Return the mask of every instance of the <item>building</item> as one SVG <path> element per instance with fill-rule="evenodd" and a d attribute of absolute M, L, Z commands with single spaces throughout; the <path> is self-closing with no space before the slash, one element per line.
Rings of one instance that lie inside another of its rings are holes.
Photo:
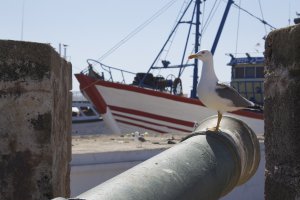
<path fill-rule="evenodd" d="M 250 100 L 258 104 L 263 105 L 263 97 L 264 89 L 263 85 L 264 79 L 264 57 L 251 57 L 248 53 L 246 57 L 236 58 L 231 55 L 231 61 L 226 65 L 232 66 L 231 86 L 235 88 L 241 95 Z"/>

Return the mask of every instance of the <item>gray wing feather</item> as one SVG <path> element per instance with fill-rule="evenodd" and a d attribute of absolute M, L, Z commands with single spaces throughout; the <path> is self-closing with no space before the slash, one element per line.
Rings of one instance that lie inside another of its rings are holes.
<path fill-rule="evenodd" d="M 250 101 L 243 97 L 233 88 L 227 85 L 223 84 L 217 83 L 217 87 L 216 90 L 217 94 L 221 97 L 229 100 L 232 101 L 233 105 L 237 107 L 242 107 L 246 108 L 247 107 L 255 105 Z"/>

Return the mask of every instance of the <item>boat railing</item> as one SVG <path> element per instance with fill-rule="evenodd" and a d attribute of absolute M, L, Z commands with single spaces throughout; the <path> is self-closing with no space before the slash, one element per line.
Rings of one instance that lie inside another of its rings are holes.
<path fill-rule="evenodd" d="M 93 64 L 97 64 L 100 65 L 101 69 L 103 70 L 101 74 L 102 75 L 98 75 L 104 79 L 105 74 L 108 74 L 108 78 L 105 79 L 108 81 L 114 82 L 114 79 L 113 74 L 114 74 L 118 73 L 121 78 L 121 83 L 126 83 L 125 78 L 126 75 L 124 74 L 131 75 L 135 75 L 137 74 L 126 70 L 125 70 L 118 68 L 112 67 L 104 64 L 96 60 L 92 59 L 87 59 L 87 64 L 88 62 L 89 67 L 93 67 Z M 89 69 L 90 68 L 86 69 L 89 70 Z"/>
<path fill-rule="evenodd" d="M 182 95 L 182 86 L 181 79 L 172 74 L 170 74 L 165 77 L 161 75 L 154 76 L 152 73 L 134 73 L 129 71 L 114 67 L 109 66 L 102 63 L 96 60 L 92 59 L 87 59 L 88 67 L 81 72 L 91 77 L 102 80 L 127 84 L 125 80 L 131 78 L 132 82 L 129 84 L 144 88 L 147 88 L 164 92 L 172 93 L 176 95 Z M 100 66 L 101 74 L 97 69 L 96 71 L 95 63 Z M 114 78 L 118 75 L 117 79 Z M 131 77 L 127 76 L 130 75 Z"/>

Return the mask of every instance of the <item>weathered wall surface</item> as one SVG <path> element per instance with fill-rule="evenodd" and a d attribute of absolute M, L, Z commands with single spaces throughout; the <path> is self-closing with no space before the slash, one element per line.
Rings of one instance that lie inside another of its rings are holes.
<path fill-rule="evenodd" d="M 6 41 L 0 40 L 0 199 L 13 200 L 50 199 L 56 196 L 68 196 L 70 192 L 69 189 L 69 175 L 70 171 L 69 162 L 71 158 L 71 143 L 70 139 L 71 127 L 71 64 L 63 60 L 50 45 L 28 42 Z"/>
<path fill-rule="evenodd" d="M 266 63 L 265 98 L 265 144 L 266 148 L 265 197 L 266 200 L 277 200 L 290 199 L 288 200 L 300 199 L 300 25 L 297 25 L 277 30 L 270 33 L 266 41 L 266 49 L 265 53 Z"/>

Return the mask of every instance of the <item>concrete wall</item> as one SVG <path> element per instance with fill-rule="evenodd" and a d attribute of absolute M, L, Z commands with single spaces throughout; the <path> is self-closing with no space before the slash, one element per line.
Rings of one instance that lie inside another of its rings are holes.
<path fill-rule="evenodd" d="M 70 170 L 69 163 L 71 156 L 71 142 L 70 138 L 71 126 L 71 64 L 63 60 L 50 45 L 28 42 L 6 41 L 0 40 L 0 156 L 0 199 L 13 200 L 50 199 L 56 196 L 68 196 L 70 192 L 69 189 L 69 176 Z"/>
<path fill-rule="evenodd" d="M 300 25 L 297 25 L 277 30 L 270 33 L 266 41 L 266 48 L 265 52 L 266 64 L 265 97 L 265 135 L 266 157 L 266 167 L 265 200 L 300 199 Z"/>

